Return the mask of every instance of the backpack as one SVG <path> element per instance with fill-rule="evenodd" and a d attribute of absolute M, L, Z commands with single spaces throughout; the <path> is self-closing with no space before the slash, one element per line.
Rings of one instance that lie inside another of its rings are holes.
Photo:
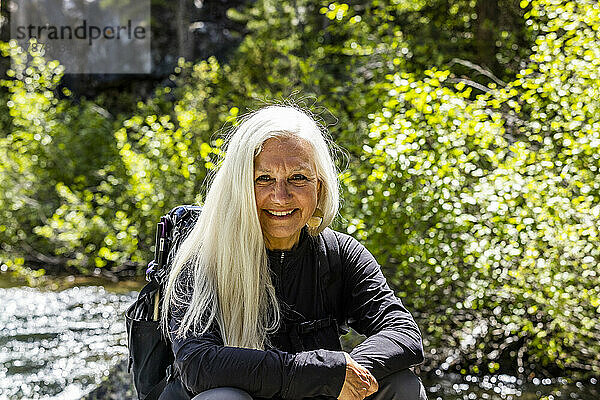
<path fill-rule="evenodd" d="M 170 340 L 164 336 L 160 327 L 160 299 L 163 293 L 172 262 L 177 250 L 197 220 L 201 210 L 200 206 L 185 205 L 176 207 L 160 219 L 157 227 L 154 259 L 149 263 L 146 272 L 147 283 L 141 290 L 136 301 L 129 307 L 125 314 L 129 348 L 128 372 L 133 372 L 133 379 L 139 400 L 157 400 L 167 384 L 174 375 L 173 363 L 174 359 Z M 340 326 L 336 321 L 345 321 L 339 305 L 344 304 L 338 299 L 333 299 L 334 293 L 341 293 L 342 281 L 331 278 L 341 273 L 341 263 L 338 240 L 330 229 L 324 229 L 321 240 L 317 242 L 318 260 L 325 304 L 330 317 L 325 319 L 302 323 L 294 327 L 299 336 L 308 335 L 311 331 L 332 325 L 341 329 L 338 334 L 348 333 L 345 323 Z"/>
<path fill-rule="evenodd" d="M 140 291 L 136 300 L 128 309 L 125 314 L 129 350 L 128 371 L 133 373 L 133 379 L 139 400 L 157 400 L 167 383 L 170 379 L 173 371 L 172 364 L 174 360 L 170 340 L 163 335 L 160 325 L 160 300 L 163 293 L 174 255 L 182 242 L 192 228 L 200 213 L 202 207 L 186 205 L 174 208 L 167 214 L 161 217 L 157 227 L 154 259 L 149 263 L 146 272 L 146 278 L 148 282 Z"/>

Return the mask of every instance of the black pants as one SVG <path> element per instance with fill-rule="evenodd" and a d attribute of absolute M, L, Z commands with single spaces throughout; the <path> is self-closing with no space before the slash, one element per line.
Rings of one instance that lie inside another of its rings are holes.
<path fill-rule="evenodd" d="M 367 400 L 427 400 L 425 389 L 420 380 L 413 372 L 407 369 L 388 376 L 382 379 L 378 382 L 379 386 L 379 391 L 368 397 Z M 191 400 L 264 400 L 261 398 L 253 398 L 246 392 L 237 388 L 225 387 L 208 390 L 197 395 Z M 190 399 L 178 380 L 167 386 L 158 400 L 173 400 Z M 309 399 L 322 400 L 334 399 L 330 397 L 318 397 Z"/>

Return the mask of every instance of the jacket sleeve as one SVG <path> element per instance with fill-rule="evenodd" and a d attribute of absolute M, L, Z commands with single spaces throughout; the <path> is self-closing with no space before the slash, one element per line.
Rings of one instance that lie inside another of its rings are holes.
<path fill-rule="evenodd" d="M 350 326 L 358 332 L 367 336 L 365 341 L 353 349 L 350 354 L 353 359 L 368 369 L 378 379 L 398 371 L 421 363 L 424 359 L 421 335 L 415 320 L 389 287 L 379 265 L 371 253 L 355 239 L 347 235 L 339 235 L 339 240 L 341 257 L 345 281 L 344 290 L 344 298 L 348 300 L 345 311 Z"/>
<path fill-rule="evenodd" d="M 172 343 L 176 369 L 183 384 L 190 392 L 197 393 L 213 388 L 226 386 L 239 388 L 255 396 L 269 398 L 276 396 L 286 399 L 296 399 L 321 395 L 337 397 L 344 382 L 346 362 L 343 352 L 324 350 L 307 351 L 293 354 L 275 350 L 258 350 L 225 346 L 218 331 L 214 329 L 202 335 L 192 335 L 183 339 L 173 338 Z M 177 327 L 177 319 L 171 317 L 171 331 Z"/>

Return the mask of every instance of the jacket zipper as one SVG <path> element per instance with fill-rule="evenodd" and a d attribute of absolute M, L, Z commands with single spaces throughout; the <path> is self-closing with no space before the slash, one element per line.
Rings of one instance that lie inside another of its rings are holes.
<path fill-rule="evenodd" d="M 283 286 L 283 282 L 287 279 L 285 279 L 285 274 L 286 272 L 283 267 L 284 259 L 284 254 L 285 254 L 282 250 L 280 260 L 280 269 L 279 267 L 280 273 L 280 282 Z"/>

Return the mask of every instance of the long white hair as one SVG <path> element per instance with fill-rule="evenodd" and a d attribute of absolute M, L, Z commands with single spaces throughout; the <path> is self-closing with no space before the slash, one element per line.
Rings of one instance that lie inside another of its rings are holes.
<path fill-rule="evenodd" d="M 312 148 L 317 176 L 321 184 L 317 206 L 323 213 L 322 223 L 316 228 L 309 228 L 309 234 L 315 236 L 329 225 L 338 212 L 339 202 L 339 184 L 327 134 L 307 113 L 289 106 L 267 106 L 245 117 L 229 138 L 225 155 L 208 191 L 199 219 L 179 249 L 174 259 L 165 291 L 161 316 L 164 329 L 168 328 L 169 310 L 185 310 L 178 329 L 173 333 L 178 337 L 205 333 L 213 323 L 217 323 L 225 345 L 263 350 L 267 342 L 267 334 L 276 330 L 280 322 L 280 309 L 270 277 L 265 244 L 258 217 L 254 191 L 254 159 L 268 138 L 282 136 L 295 136 L 306 140 Z"/>

